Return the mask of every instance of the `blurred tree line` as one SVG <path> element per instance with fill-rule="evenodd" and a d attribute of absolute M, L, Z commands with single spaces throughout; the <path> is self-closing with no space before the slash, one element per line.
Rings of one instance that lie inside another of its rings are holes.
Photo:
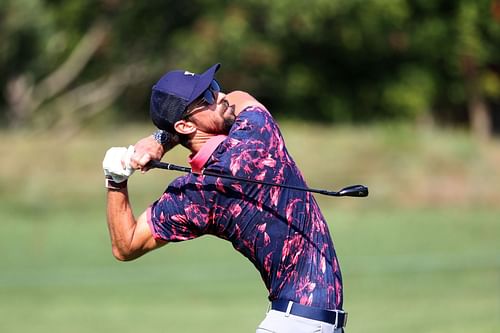
<path fill-rule="evenodd" d="M 256 96 L 278 116 L 326 122 L 361 123 L 390 120 L 437 124 L 468 126 L 480 137 L 489 137 L 500 120 L 500 0 L 251 0 L 229 1 L 201 0 L 186 1 L 158 0 L 141 1 L 123 0 L 0 0 L 0 118 L 5 127 L 74 128 L 92 119 L 107 121 L 147 119 L 150 87 L 166 71 L 180 68 L 198 72 L 217 62 L 224 64 L 218 76 L 226 91 L 237 89 L 247 90 Z"/>

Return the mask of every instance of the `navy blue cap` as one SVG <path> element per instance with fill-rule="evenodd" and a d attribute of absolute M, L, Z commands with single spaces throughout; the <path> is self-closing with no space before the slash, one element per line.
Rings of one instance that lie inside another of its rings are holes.
<path fill-rule="evenodd" d="M 150 105 L 150 115 L 153 122 L 158 129 L 166 130 L 171 132 L 175 131 L 173 127 L 176 122 L 181 119 L 188 106 L 202 95 L 206 89 L 208 89 L 217 71 L 220 67 L 219 62 L 201 74 L 192 73 L 188 71 L 180 70 L 174 70 L 167 73 L 153 86 L 152 91 Z"/>

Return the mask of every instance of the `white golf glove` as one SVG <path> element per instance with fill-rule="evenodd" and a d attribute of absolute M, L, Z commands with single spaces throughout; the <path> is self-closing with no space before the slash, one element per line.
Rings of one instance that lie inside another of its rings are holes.
<path fill-rule="evenodd" d="M 116 183 L 121 183 L 128 179 L 128 177 L 132 175 L 135 170 L 130 166 L 130 160 L 135 151 L 133 146 L 129 146 L 128 148 L 122 147 L 113 147 L 107 150 L 103 162 L 103 168 L 105 176 L 110 177 Z"/>

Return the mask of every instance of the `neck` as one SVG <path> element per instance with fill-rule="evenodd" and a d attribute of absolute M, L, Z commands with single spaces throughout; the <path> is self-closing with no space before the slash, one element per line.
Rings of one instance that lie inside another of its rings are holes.
<path fill-rule="evenodd" d="M 210 134 L 199 131 L 196 134 L 189 142 L 189 150 L 194 154 L 196 154 L 207 141 L 216 136 L 218 135 L 216 134 Z"/>

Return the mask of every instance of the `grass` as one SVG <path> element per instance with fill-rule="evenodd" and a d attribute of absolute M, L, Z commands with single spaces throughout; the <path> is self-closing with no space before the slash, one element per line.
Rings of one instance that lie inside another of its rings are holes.
<path fill-rule="evenodd" d="M 351 313 L 347 332 L 497 332 L 499 325 L 500 302 L 499 209 L 497 190 L 489 190 L 498 179 L 498 143 L 479 145 L 460 133 L 414 133 L 413 129 L 366 128 L 353 130 L 348 128 L 323 128 L 312 130 L 306 125 L 284 124 L 283 129 L 289 149 L 303 170 L 311 186 L 333 188 L 355 182 L 370 184 L 371 194 L 368 199 L 347 199 L 319 198 L 322 209 L 328 219 L 342 267 L 345 285 L 345 308 Z M 170 245 L 133 262 L 121 263 L 112 259 L 104 216 L 105 206 L 100 163 L 107 146 L 129 144 L 151 128 L 131 127 L 111 133 L 82 133 L 68 141 L 49 134 L 33 138 L 17 133 L 0 133 L 0 153 L 3 157 L 0 180 L 0 332 L 135 332 L 147 330 L 174 332 L 235 332 L 253 332 L 267 309 L 266 291 L 256 270 L 227 243 L 211 237 Z M 132 198 L 137 214 L 161 193 L 165 184 L 179 174 L 155 171 L 146 175 L 135 175 L 131 180 Z M 173 162 L 185 165 L 185 152 L 176 149 L 168 159 Z M 447 185 L 461 187 L 485 200 L 455 194 Z M 425 192 L 436 182 L 443 186 L 443 193 Z M 401 197 L 398 186 L 405 186 L 410 199 Z"/>

